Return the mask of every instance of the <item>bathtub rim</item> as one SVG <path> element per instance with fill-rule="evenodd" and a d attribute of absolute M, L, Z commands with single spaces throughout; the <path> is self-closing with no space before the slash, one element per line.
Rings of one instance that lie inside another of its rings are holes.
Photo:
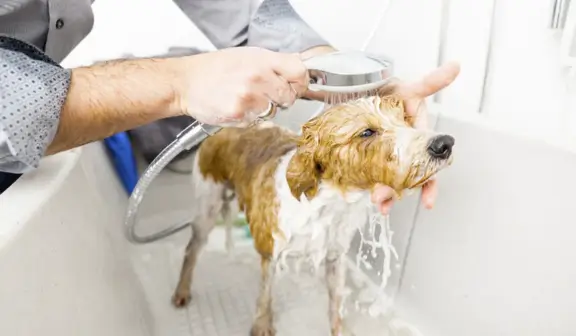
<path fill-rule="evenodd" d="M 34 214 L 55 194 L 64 186 L 64 182 L 78 164 L 84 148 L 80 147 L 43 158 L 40 163 L 40 167 L 29 173 L 23 175 L 4 192 L 0 196 L 0 250 L 5 247 L 11 242 L 15 241 L 15 238 Z"/>

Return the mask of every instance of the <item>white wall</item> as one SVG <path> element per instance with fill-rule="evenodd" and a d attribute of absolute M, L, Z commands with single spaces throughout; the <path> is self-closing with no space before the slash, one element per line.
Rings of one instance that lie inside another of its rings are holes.
<path fill-rule="evenodd" d="M 567 71 L 560 65 L 559 44 L 559 33 L 548 28 L 551 15 L 550 7 L 551 1 L 497 0 L 494 37 L 488 88 L 483 112 L 491 118 L 506 123 L 512 122 L 531 132 L 542 132 L 552 137 L 564 132 L 576 132 L 576 128 L 569 129 L 565 119 L 570 111 L 567 106 L 569 94 L 566 87 Z"/>
<path fill-rule="evenodd" d="M 557 142 L 572 141 L 572 134 L 576 139 L 576 90 L 567 91 L 567 70 L 560 65 L 560 33 L 548 28 L 551 15 L 552 0 L 391 0 L 388 12 L 367 51 L 386 54 L 394 58 L 398 76 L 408 79 L 417 78 L 443 61 L 456 60 L 462 64 L 462 72 L 456 82 L 442 93 L 439 100 L 442 104 L 444 114 L 469 115 L 480 113 L 494 122 L 521 133 Z M 351 16 L 349 9 L 337 5 L 330 9 L 331 22 L 341 22 L 330 31 L 329 23 L 316 14 L 325 7 L 324 0 L 315 0 L 316 6 L 309 4 L 305 10 L 317 13 L 304 15 L 311 25 L 319 29 L 332 40 L 343 44 L 337 47 L 359 46 L 361 42 L 354 42 L 353 36 L 362 41 L 368 35 L 366 21 L 374 20 L 375 14 L 383 5 L 381 0 L 363 1 L 362 6 L 369 9 L 370 15 Z M 303 0 L 294 0 L 296 7 Z M 444 35 L 441 28 L 443 23 L 446 27 Z M 341 34 L 350 34 L 346 39 Z M 442 17 L 443 9 L 447 14 Z"/>
<path fill-rule="evenodd" d="M 395 71 L 398 76 L 406 79 L 417 78 L 436 66 L 438 57 L 440 33 L 441 0 L 391 0 L 386 16 L 367 48 L 368 52 L 385 54 L 393 58 L 395 65 Z"/>
<path fill-rule="evenodd" d="M 461 73 L 456 82 L 443 92 L 441 101 L 445 108 L 459 114 L 477 114 L 481 107 L 481 101 L 484 88 L 484 79 L 488 65 L 487 60 L 491 35 L 491 26 L 494 4 L 495 0 L 472 1 L 468 0 L 444 0 L 447 14 L 442 18 L 447 25 L 444 46 L 438 46 L 443 49 L 444 60 L 455 60 L 461 62 Z"/>
<path fill-rule="evenodd" d="M 98 34 L 91 34 L 86 37 L 63 62 L 64 67 L 73 67 L 91 64 L 96 61 L 121 57 L 127 52 L 140 57 L 157 55 L 167 51 L 172 46 L 195 47 L 210 50 L 214 49 L 212 44 L 171 0 L 99 0 L 94 2 L 93 8 L 95 17 L 93 32 L 98 30 Z"/>
<path fill-rule="evenodd" d="M 440 22 L 440 0 L 363 0 L 359 1 L 341 0 L 290 0 L 291 4 L 305 21 L 329 42 L 340 50 L 360 50 L 366 47 L 366 51 L 385 55 L 394 58 L 396 69 L 396 73 L 403 77 L 416 77 L 435 66 L 437 59 Z M 375 28 L 377 33 L 370 37 Z"/>

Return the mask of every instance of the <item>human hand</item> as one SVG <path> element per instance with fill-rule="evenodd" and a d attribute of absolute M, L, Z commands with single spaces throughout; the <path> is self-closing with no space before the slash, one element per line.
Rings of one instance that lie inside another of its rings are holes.
<path fill-rule="evenodd" d="M 410 117 L 414 118 L 414 123 L 415 127 L 420 129 L 428 127 L 427 118 L 428 111 L 427 111 L 425 98 L 443 89 L 452 83 L 456 78 L 460 71 L 460 67 L 458 63 L 451 62 L 443 65 L 430 73 L 417 82 L 407 83 L 397 81 L 381 89 L 381 94 L 396 94 L 404 99 L 405 113 Z M 393 204 L 395 192 L 389 186 L 379 185 L 374 188 L 372 195 L 372 201 L 378 208 L 381 213 L 385 215 L 389 213 Z M 438 191 L 437 183 L 435 179 L 429 179 L 422 187 L 421 200 L 426 209 L 431 209 L 434 205 Z"/>
<path fill-rule="evenodd" d="M 186 114 L 191 116 L 204 123 L 215 125 L 226 125 L 253 121 L 258 115 L 266 112 L 272 103 L 285 107 L 291 106 L 295 100 L 306 92 L 308 84 L 308 73 L 299 55 L 278 53 L 264 49 L 252 47 L 237 47 L 204 54 L 181 58 L 180 64 L 182 77 L 178 82 L 176 89 L 177 101 L 181 110 Z"/>

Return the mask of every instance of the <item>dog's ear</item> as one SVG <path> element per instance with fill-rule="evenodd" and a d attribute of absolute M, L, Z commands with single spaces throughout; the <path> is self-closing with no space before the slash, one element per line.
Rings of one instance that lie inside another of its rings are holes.
<path fill-rule="evenodd" d="M 299 141 L 299 144 L 295 154 L 288 164 L 286 176 L 289 188 L 293 196 L 299 201 L 303 193 L 309 201 L 311 199 L 317 194 L 319 185 L 321 172 L 314 158 L 314 150 L 315 136 L 309 127 L 303 127 L 303 133 Z"/>

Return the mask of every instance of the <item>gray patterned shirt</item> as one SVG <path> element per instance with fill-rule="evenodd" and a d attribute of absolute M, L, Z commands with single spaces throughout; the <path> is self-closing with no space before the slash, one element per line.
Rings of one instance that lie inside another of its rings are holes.
<path fill-rule="evenodd" d="M 54 137 L 58 126 L 60 113 L 70 82 L 70 72 L 57 64 L 92 30 L 93 18 L 91 8 L 92 0 L 0 0 L 0 172 L 23 173 L 37 167 L 48 146 Z M 281 52 L 298 52 L 327 43 L 300 19 L 287 0 L 265 0 L 254 12 L 251 5 L 253 0 L 174 0 L 177 4 L 218 48 L 242 45 L 258 46 Z"/>
<path fill-rule="evenodd" d="M 65 98 L 70 81 L 69 71 L 62 68 L 36 48 L 15 39 L 8 37 L 0 36 L 0 170 L 13 173 L 22 173 L 37 166 L 39 161 L 55 134 L 59 119 L 59 113 Z"/>

